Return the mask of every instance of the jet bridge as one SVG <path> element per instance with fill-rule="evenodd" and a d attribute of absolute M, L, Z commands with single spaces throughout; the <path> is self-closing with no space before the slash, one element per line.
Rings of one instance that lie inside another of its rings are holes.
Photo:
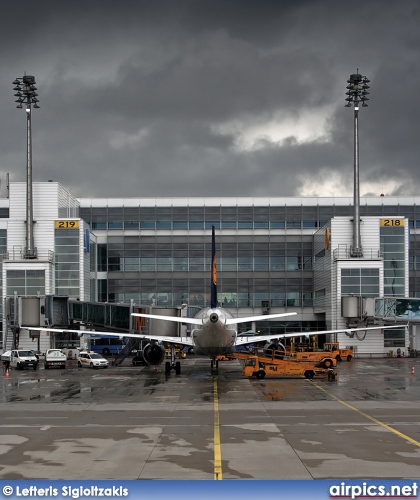
<path fill-rule="evenodd" d="M 42 327 L 61 328 L 65 329 L 106 333 L 107 331 L 121 333 L 122 338 L 127 333 L 150 334 L 176 337 L 181 335 L 181 325 L 171 322 L 134 317 L 131 313 L 152 313 L 171 316 L 181 316 L 181 311 L 186 315 L 192 312 L 184 306 L 180 308 L 171 308 L 137 305 L 133 301 L 125 304 L 88 302 L 84 302 L 64 296 L 19 296 L 15 295 L 5 298 L 5 313 L 6 325 L 3 343 L 5 348 L 16 348 L 20 343 L 32 340 L 37 340 L 39 352 L 51 347 L 60 347 L 68 344 L 76 348 L 80 343 L 79 335 L 74 332 L 67 332 L 57 333 L 52 337 L 42 339 L 42 334 L 38 331 L 31 331 L 31 327 Z M 132 351 L 141 349 L 141 339 L 130 338 L 120 355 L 114 360 L 114 364 L 120 364 Z M 29 338 L 26 340 L 27 334 L 19 336 L 21 328 L 29 331 Z M 182 331 L 182 337 L 187 334 Z"/>
<path fill-rule="evenodd" d="M 375 310 L 374 315 L 375 319 L 389 322 L 407 324 L 408 322 L 409 330 L 409 347 L 410 355 L 417 357 L 420 350 L 420 336 L 415 335 L 418 327 L 420 332 L 420 299 L 414 298 L 384 297 L 384 298 L 375 298 Z"/>
<path fill-rule="evenodd" d="M 386 321 L 401 322 L 407 323 L 407 321 L 411 321 L 420 323 L 420 299 L 412 298 L 384 297 L 384 298 L 375 298 L 375 319 L 381 319 Z"/>

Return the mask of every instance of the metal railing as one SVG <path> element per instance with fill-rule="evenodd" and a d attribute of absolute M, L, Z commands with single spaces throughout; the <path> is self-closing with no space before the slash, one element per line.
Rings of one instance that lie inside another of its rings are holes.
<path fill-rule="evenodd" d="M 21 247 L 14 247 L 11 252 L 4 252 L 1 256 L 3 261 L 7 260 L 10 261 L 27 261 L 28 259 L 26 256 L 26 249 Z M 54 263 L 55 255 L 53 251 L 49 250 L 38 251 L 35 247 L 34 252 L 36 256 L 36 259 L 30 259 L 33 260 L 46 261 Z"/>
<path fill-rule="evenodd" d="M 363 256 L 359 256 L 355 257 L 352 245 L 340 245 L 335 249 L 333 251 L 333 259 L 336 260 L 346 259 L 350 259 L 354 258 L 359 260 L 361 259 L 383 259 L 383 252 L 379 249 L 369 249 L 363 248 Z"/>

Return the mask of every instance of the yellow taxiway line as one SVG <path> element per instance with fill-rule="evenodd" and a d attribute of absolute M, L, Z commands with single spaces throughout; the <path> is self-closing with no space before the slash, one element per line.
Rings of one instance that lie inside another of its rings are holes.
<path fill-rule="evenodd" d="M 214 410 L 214 480 L 222 480 L 222 462 L 221 453 L 220 432 L 219 409 L 218 400 L 218 396 L 217 377 L 214 377 L 213 388 Z"/>
<path fill-rule="evenodd" d="M 354 411 L 360 415 L 372 421 L 382 427 L 402 438 L 419 447 L 420 447 L 420 442 L 413 439 L 381 421 L 367 414 L 346 402 L 340 399 L 313 381 L 310 381 L 313 385 L 334 399 L 341 404 Z"/>

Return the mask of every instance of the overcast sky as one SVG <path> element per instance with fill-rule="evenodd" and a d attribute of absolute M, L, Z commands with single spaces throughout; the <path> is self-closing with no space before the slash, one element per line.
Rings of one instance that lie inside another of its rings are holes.
<path fill-rule="evenodd" d="M 26 181 L 26 109 L 16 109 L 12 81 L 26 74 L 35 76 L 41 108 L 32 110 L 33 181 L 57 180 L 78 197 L 273 196 L 353 196 L 353 108 L 344 108 L 347 78 L 358 71 L 371 80 L 368 108 L 360 108 L 359 121 L 361 195 L 420 195 L 420 2 L 416 0 L 367 0 L 363 1 L 317 0 L 175 0 L 0 0 L 0 117 L 0 160 L 1 196 L 5 196 L 5 178 L 8 171 L 12 181 Z"/>

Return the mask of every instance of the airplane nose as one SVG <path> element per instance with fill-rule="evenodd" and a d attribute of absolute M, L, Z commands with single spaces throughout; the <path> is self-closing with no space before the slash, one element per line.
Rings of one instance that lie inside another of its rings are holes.
<path fill-rule="evenodd" d="M 213 323 L 217 323 L 217 322 L 219 318 L 217 314 L 216 313 L 212 313 L 210 316 L 210 321 Z"/>

